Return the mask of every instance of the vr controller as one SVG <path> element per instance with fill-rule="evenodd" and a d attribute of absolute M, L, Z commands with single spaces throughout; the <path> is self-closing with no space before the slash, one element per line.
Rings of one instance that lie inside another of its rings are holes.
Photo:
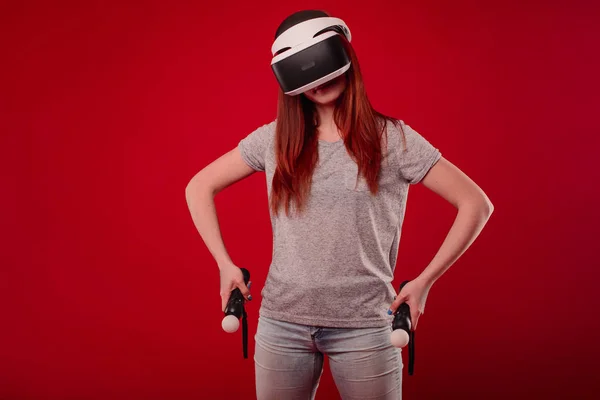
<path fill-rule="evenodd" d="M 242 320 L 242 336 L 243 354 L 244 358 L 248 358 L 247 349 L 248 334 L 247 315 L 244 306 L 245 300 L 239 288 L 234 288 L 231 293 L 224 312 L 225 316 L 222 321 L 222 327 L 225 332 L 229 333 L 233 333 L 237 331 L 239 327 L 239 321 Z M 244 268 L 240 268 L 242 271 L 245 285 L 248 285 L 250 278 L 250 272 Z"/>
<path fill-rule="evenodd" d="M 414 368 L 414 359 L 415 355 L 414 340 L 414 331 L 411 330 L 412 324 L 410 313 L 410 306 L 406 303 L 402 303 L 398 308 L 394 316 L 392 324 L 392 332 L 390 339 L 392 345 L 398 348 L 403 348 L 408 344 L 409 357 L 408 368 L 408 374 L 413 376 Z M 408 281 L 403 281 L 400 286 L 399 293 Z"/>

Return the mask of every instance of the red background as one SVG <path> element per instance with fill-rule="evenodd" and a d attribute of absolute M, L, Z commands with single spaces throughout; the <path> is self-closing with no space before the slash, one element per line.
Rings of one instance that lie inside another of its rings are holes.
<path fill-rule="evenodd" d="M 300 8 L 322 8 L 344 19 L 351 28 L 371 101 L 379 110 L 403 119 L 425 136 L 484 189 L 497 208 L 485 230 L 470 249 L 433 288 L 417 333 L 416 374 L 403 380 L 406 399 L 469 398 L 586 398 L 599 391 L 598 297 L 596 279 L 600 276 L 597 249 L 599 214 L 598 122 L 599 98 L 598 9 L 590 2 L 371 1 L 361 6 L 342 1 L 218 2 L 38 2 L 4 1 L 0 9 L 1 49 L 0 105 L 1 159 L 1 262 L 0 399 L 153 399 L 254 398 L 253 363 L 241 357 L 241 335 L 222 332 L 217 267 L 197 234 L 185 204 L 184 187 L 200 168 L 236 145 L 241 138 L 275 116 L 276 84 L 269 67 L 272 36 L 281 19 Z M 224 238 L 235 263 L 251 270 L 255 301 L 249 304 L 251 358 L 260 293 L 270 262 L 271 244 L 264 175 L 257 174 L 218 195 L 216 202 Z M 414 277 L 431 260 L 453 221 L 455 209 L 418 185 L 410 193 L 396 276 L 398 281 Z M 326 368 L 317 399 L 338 398 L 331 376 Z"/>

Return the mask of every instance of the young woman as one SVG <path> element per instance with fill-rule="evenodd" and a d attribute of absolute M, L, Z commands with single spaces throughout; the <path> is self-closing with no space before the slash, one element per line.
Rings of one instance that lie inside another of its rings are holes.
<path fill-rule="evenodd" d="M 186 197 L 195 226 L 217 263 L 220 271 L 220 294 L 224 311 L 231 289 L 239 288 L 247 300 L 251 300 L 250 289 L 244 285 L 241 271 L 229 256 L 221 236 L 213 198 L 220 191 L 258 171 L 266 173 L 273 234 L 273 256 L 262 294 L 255 344 L 256 395 L 258 399 L 314 399 L 323 368 L 323 356 L 327 355 L 336 385 L 343 399 L 401 399 L 402 365 L 400 350 L 390 344 L 392 315 L 403 301 L 409 304 L 415 330 L 432 285 L 466 250 L 479 234 L 492 213 L 493 206 L 483 191 L 467 176 L 442 156 L 440 151 L 402 120 L 383 115 L 374 110 L 366 95 L 357 58 L 349 42 L 344 44 L 351 60 L 351 67 L 344 75 L 298 96 L 287 96 L 280 89 L 276 119 L 258 128 L 241 140 L 238 146 L 215 160 L 192 178 L 186 189 Z M 454 222 L 438 252 L 421 274 L 410 281 L 397 296 L 392 284 L 409 185 L 421 184 L 454 205 L 458 211 Z"/>

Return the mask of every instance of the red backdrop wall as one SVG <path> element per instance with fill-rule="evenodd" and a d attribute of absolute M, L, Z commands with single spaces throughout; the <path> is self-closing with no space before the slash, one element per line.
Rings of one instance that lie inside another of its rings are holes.
<path fill-rule="evenodd" d="M 416 375 L 404 379 L 405 398 L 585 398 L 598 391 L 598 309 L 597 280 L 598 199 L 599 92 L 598 9 L 587 2 L 370 1 L 367 5 L 339 1 L 221 2 L 6 2 L 1 5 L 0 125 L 1 135 L 1 262 L 0 399 L 153 399 L 254 398 L 253 363 L 242 358 L 241 335 L 222 332 L 217 267 L 197 234 L 185 204 L 184 187 L 200 168 L 236 145 L 241 138 L 275 116 L 276 84 L 270 68 L 270 47 L 275 28 L 286 15 L 301 8 L 321 8 L 343 18 L 351 27 L 370 99 L 379 110 L 403 118 L 485 189 L 497 209 L 475 244 L 432 289 L 417 334 Z M 261 290 L 270 262 L 271 238 L 264 174 L 257 174 L 218 195 L 216 202 L 224 238 L 235 262 L 252 270 L 254 302 L 249 304 L 251 358 Z M 419 185 L 411 189 L 396 275 L 398 281 L 414 277 L 433 257 L 453 221 L 455 209 Z M 322 399 L 339 398 L 328 369 L 316 397 Z"/>

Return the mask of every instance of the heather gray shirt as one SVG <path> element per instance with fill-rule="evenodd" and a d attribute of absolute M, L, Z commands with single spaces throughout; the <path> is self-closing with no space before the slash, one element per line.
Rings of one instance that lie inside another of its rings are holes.
<path fill-rule="evenodd" d="M 392 286 L 409 186 L 418 183 L 441 156 L 441 152 L 400 119 L 406 141 L 402 141 L 402 131 L 391 123 L 387 124 L 388 145 L 383 144 L 384 152 L 380 182 L 380 191 L 375 197 L 371 194 L 364 178 L 357 179 L 357 165 L 349 156 L 342 140 L 335 142 L 318 141 L 319 162 L 314 172 L 311 193 L 303 215 L 287 217 L 283 211 L 277 218 L 271 213 L 273 237 L 273 254 L 267 278 L 261 293 L 262 299 L 259 314 L 274 319 L 317 326 L 340 327 L 377 327 L 391 324 L 393 317 L 386 314 L 396 292 Z M 274 152 L 275 120 L 258 128 L 240 141 L 238 147 L 245 162 L 255 170 L 265 172 L 269 197 L 276 163 Z"/>

